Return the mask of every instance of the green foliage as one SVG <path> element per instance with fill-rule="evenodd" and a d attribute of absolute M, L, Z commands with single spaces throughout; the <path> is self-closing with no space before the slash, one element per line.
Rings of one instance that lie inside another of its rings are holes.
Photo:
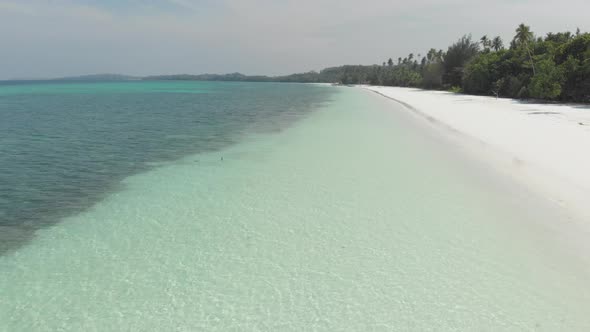
<path fill-rule="evenodd" d="M 462 87 L 466 93 L 490 95 L 518 98 L 534 98 L 552 100 L 590 102 L 590 34 L 577 32 L 575 35 L 569 32 L 550 33 L 544 38 L 536 38 L 528 26 L 522 24 L 516 29 L 516 33 L 509 50 L 504 50 L 500 39 L 493 38 L 491 45 L 487 37 L 482 38 L 481 42 L 485 49 L 466 65 L 463 71 Z"/>
<path fill-rule="evenodd" d="M 428 63 L 424 65 L 422 72 L 422 87 L 429 89 L 438 89 L 442 87 L 442 77 L 444 73 L 444 68 L 441 62 L 435 62 L 433 63 Z"/>
<path fill-rule="evenodd" d="M 536 73 L 533 57 L 534 49 L 533 45 L 535 41 L 534 39 L 534 35 L 530 29 L 531 28 L 523 23 L 516 29 L 516 34 L 513 40 L 512 47 L 521 50 L 523 50 L 528 57 L 534 76 Z"/>
<path fill-rule="evenodd" d="M 525 87 L 527 86 L 522 86 L 518 93 L 517 93 L 516 97 L 521 99 L 525 99 L 529 97 L 529 93 L 527 88 Z"/>
<path fill-rule="evenodd" d="M 516 34 L 513 40 L 514 40 L 516 46 L 525 46 L 533 42 L 534 38 L 534 34 L 531 31 L 529 26 L 527 26 L 523 23 L 521 24 L 520 24 L 516 30 Z"/>
<path fill-rule="evenodd" d="M 556 63 L 560 65 L 564 72 L 565 80 L 563 84 L 563 89 L 561 97 L 564 100 L 571 100 L 583 102 L 590 102 L 590 34 L 579 34 L 574 37 L 568 42 L 559 46 L 555 56 Z"/>
<path fill-rule="evenodd" d="M 562 90 L 561 85 L 564 78 L 563 70 L 556 65 L 552 59 L 546 59 L 538 62 L 538 73 L 532 78 L 529 89 L 531 97 L 543 99 L 548 99 L 552 100 L 557 98 L 561 94 Z"/>
<path fill-rule="evenodd" d="M 497 36 L 492 41 L 492 47 L 496 52 L 504 49 L 504 45 L 502 40 L 501 37 Z"/>
<path fill-rule="evenodd" d="M 319 72 L 314 71 L 278 77 L 258 76 L 248 76 L 237 73 L 224 75 L 177 75 L 150 77 L 145 79 L 167 79 L 232 81 L 328 83 L 385 85 L 407 87 L 419 87 L 429 89 L 445 89 L 457 92 L 515 98 L 534 98 L 565 101 L 590 102 L 590 33 L 572 32 L 549 33 L 544 37 L 535 37 L 529 26 L 520 23 L 507 50 L 500 37 L 489 38 L 485 36 L 478 41 L 473 41 L 470 36 L 464 36 L 448 48 L 447 52 L 430 48 L 424 57 L 411 53 L 404 58 L 400 57 L 395 61 L 391 57 L 377 65 L 349 65 L 327 68 Z M 480 43 L 484 51 L 480 51 Z"/>
<path fill-rule="evenodd" d="M 500 79 L 498 73 L 498 66 L 502 53 L 495 53 L 487 52 L 479 55 L 466 66 L 463 81 L 463 88 L 466 93 L 479 94 L 489 94 L 497 90 L 496 82 Z"/>
<path fill-rule="evenodd" d="M 502 78 L 499 82 L 498 89 L 498 96 L 514 97 L 513 98 L 517 97 L 523 88 L 524 84 L 522 80 L 514 76 L 510 75 Z"/>
<path fill-rule="evenodd" d="M 443 62 L 445 73 L 442 81 L 450 86 L 461 86 L 464 70 L 464 68 L 472 58 L 474 58 L 479 52 L 479 43 L 472 41 L 471 36 L 464 36 L 449 47 L 444 57 Z"/>
<path fill-rule="evenodd" d="M 461 87 L 457 86 L 454 86 L 450 87 L 448 91 L 450 92 L 457 93 L 462 93 L 463 91 L 463 89 Z"/>

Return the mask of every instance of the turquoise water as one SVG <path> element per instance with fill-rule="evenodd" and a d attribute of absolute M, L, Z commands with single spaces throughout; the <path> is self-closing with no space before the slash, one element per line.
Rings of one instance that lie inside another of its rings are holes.
<path fill-rule="evenodd" d="M 537 201 L 446 145 L 443 139 L 389 101 L 365 91 L 343 88 L 328 88 L 330 96 L 283 130 L 250 132 L 222 148 L 186 155 L 123 179 L 121 189 L 110 193 L 90 208 L 70 216 L 51 226 L 38 229 L 34 240 L 0 257 L 0 330 L 17 331 L 99 331 L 122 330 L 145 331 L 188 330 L 223 331 L 338 331 L 457 330 L 496 331 L 500 330 L 583 331 L 590 329 L 588 307 L 590 303 L 589 270 L 582 257 L 577 257 L 540 221 L 559 222 L 559 215 L 535 205 Z"/>
<path fill-rule="evenodd" d="M 148 170 L 160 162 L 177 159 L 185 155 L 207 151 L 215 151 L 240 141 L 243 136 L 254 133 L 280 131 L 310 112 L 318 105 L 328 100 L 331 94 L 328 89 L 301 85 L 296 85 L 189 82 L 98 82 L 94 83 L 24 82 L 0 83 L 0 198 L 0 254 L 18 247 L 33 238 L 37 229 L 52 225 L 64 217 L 80 212 L 119 188 L 121 180 L 128 176 Z"/>

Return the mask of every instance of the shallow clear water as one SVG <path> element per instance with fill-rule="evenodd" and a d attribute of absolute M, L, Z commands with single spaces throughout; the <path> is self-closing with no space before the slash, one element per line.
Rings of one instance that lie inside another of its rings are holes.
<path fill-rule="evenodd" d="M 109 195 L 88 210 L 65 219 L 51 227 L 39 229 L 35 240 L 0 258 L 0 328 L 11 331 L 78 330 L 201 330 L 214 331 L 287 330 L 356 331 L 379 330 L 509 330 L 582 331 L 590 329 L 588 271 L 584 261 L 570 254 L 538 219 L 554 216 L 529 204 L 536 202 L 459 155 L 393 103 L 364 91 L 333 88 L 333 100 L 282 132 L 244 135 L 237 143 L 215 151 L 193 154 L 124 179 L 122 189 Z"/>
<path fill-rule="evenodd" d="M 241 137 L 250 133 L 282 130 L 330 97 L 329 89 L 293 84 L 252 84 L 197 82 L 122 82 L 70 83 L 48 82 L 42 83 L 14 82 L 0 84 L 0 185 L 0 254 L 21 245 L 32 238 L 35 230 L 52 224 L 67 216 L 89 207 L 110 192 L 117 190 L 119 182 L 127 176 L 149 169 L 161 161 L 172 160 L 193 153 L 217 150 L 240 141 Z"/>

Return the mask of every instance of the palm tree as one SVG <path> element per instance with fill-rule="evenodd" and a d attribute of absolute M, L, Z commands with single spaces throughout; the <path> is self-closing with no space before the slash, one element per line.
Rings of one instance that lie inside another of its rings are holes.
<path fill-rule="evenodd" d="M 465 35 L 455 43 L 449 47 L 443 58 L 443 66 L 445 70 L 445 74 L 443 78 L 443 81 L 451 86 L 461 86 L 465 68 L 469 61 L 479 54 L 480 50 L 479 44 L 477 41 L 473 41 L 470 35 Z"/>
<path fill-rule="evenodd" d="M 435 49 L 431 48 L 428 52 L 427 54 L 427 58 L 428 62 L 433 62 L 435 59 L 437 51 Z"/>
<path fill-rule="evenodd" d="M 514 38 L 514 41 L 517 45 L 525 48 L 529 56 L 532 66 L 533 72 L 533 76 L 537 75 L 536 74 L 532 53 L 529 47 L 530 42 L 534 40 L 534 36 L 530 29 L 531 28 L 523 23 L 522 22 L 516 30 L 516 34 Z"/>
<path fill-rule="evenodd" d="M 523 23 L 521 23 L 516 30 L 516 34 L 514 38 L 514 39 L 517 43 L 522 45 L 525 44 L 529 43 L 534 37 L 533 33 L 531 31 L 529 26 L 527 26 Z"/>
<path fill-rule="evenodd" d="M 487 36 L 488 35 L 483 35 L 485 36 L 481 37 L 480 42 L 482 45 L 484 50 L 487 51 L 489 48 L 491 42 L 490 41 Z"/>
<path fill-rule="evenodd" d="M 500 36 L 496 36 L 492 41 L 491 43 L 492 47 L 496 52 L 504 48 L 503 42 Z"/>

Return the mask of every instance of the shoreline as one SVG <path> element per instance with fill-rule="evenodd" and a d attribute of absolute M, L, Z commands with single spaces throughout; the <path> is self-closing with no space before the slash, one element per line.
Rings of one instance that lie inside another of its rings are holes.
<path fill-rule="evenodd" d="M 504 329 L 588 330 L 589 322 L 584 310 L 590 297 L 585 283 L 590 272 L 585 258 L 570 254 L 569 241 L 543 226 L 555 219 L 552 209 L 536 208 L 536 200 L 506 178 L 497 176 L 450 142 L 428 122 L 367 90 L 343 89 L 332 100 L 286 130 L 251 136 L 223 150 L 192 155 L 123 180 L 124 189 L 100 202 L 95 207 L 41 232 L 34 242 L 9 256 L 0 257 L 0 289 L 8 289 L 0 304 L 0 321 L 11 329 L 39 330 L 62 326 L 66 319 L 75 330 L 96 328 L 170 329 L 175 321 L 187 329 L 208 330 L 214 325 L 206 317 L 217 317 L 219 322 L 250 330 L 263 325 L 272 328 L 305 329 L 309 322 L 322 320 L 325 330 L 351 329 L 366 330 L 381 324 L 393 329 L 440 327 L 447 330 L 468 329 L 476 325 Z"/>
<path fill-rule="evenodd" d="M 371 86 L 362 85 L 357 87 L 373 92 L 400 104 L 413 113 L 425 119 L 432 125 L 446 132 L 472 155 L 550 201 L 569 215 L 568 221 L 576 224 L 586 233 L 590 232 L 590 209 L 587 205 L 587 199 L 590 195 L 590 156 L 583 151 L 590 151 L 590 106 L 524 103 L 516 100 L 456 94 L 447 92 L 395 87 Z"/>

